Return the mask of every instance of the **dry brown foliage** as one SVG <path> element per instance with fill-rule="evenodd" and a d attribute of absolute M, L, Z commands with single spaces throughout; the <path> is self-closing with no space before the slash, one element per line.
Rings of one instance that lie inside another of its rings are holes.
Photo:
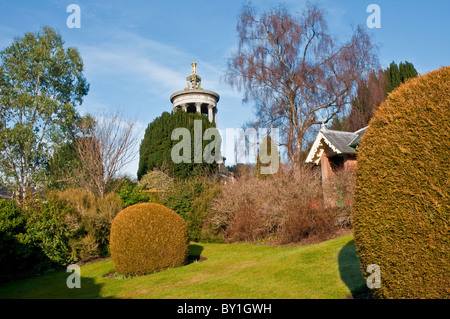
<path fill-rule="evenodd" d="M 356 168 L 352 166 L 349 167 L 341 168 L 335 172 L 333 176 L 329 177 L 327 181 L 324 186 L 324 196 L 339 206 L 343 206 L 351 208 L 353 204 L 353 201 L 355 185 Z"/>
<path fill-rule="evenodd" d="M 211 205 L 213 213 L 210 218 L 210 222 L 216 229 L 224 234 L 228 241 L 255 241 L 269 238 L 273 242 L 285 244 L 286 243 L 297 242 L 313 236 L 319 240 L 328 239 L 339 227 L 336 222 L 336 215 L 334 209 L 324 209 L 322 186 L 319 172 L 303 166 L 283 170 L 263 180 L 257 178 L 250 174 L 245 174 L 237 179 L 235 183 L 231 183 L 224 186 L 220 195 L 213 200 Z"/>

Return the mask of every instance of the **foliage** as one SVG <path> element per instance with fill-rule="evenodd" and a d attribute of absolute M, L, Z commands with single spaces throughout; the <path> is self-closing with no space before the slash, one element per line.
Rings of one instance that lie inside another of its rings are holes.
<path fill-rule="evenodd" d="M 256 173 L 255 169 L 255 165 L 242 163 L 238 163 L 228 167 L 227 168 L 233 175 L 237 177 L 248 174 L 252 174 Z"/>
<path fill-rule="evenodd" d="M 217 169 L 217 163 L 208 164 L 204 162 L 200 163 L 194 163 L 194 120 L 201 120 L 202 128 L 201 135 L 203 136 L 206 129 L 215 127 L 215 124 L 209 122 L 206 116 L 194 113 L 187 113 L 181 110 L 174 113 L 165 112 L 148 125 L 143 139 L 140 146 L 140 155 L 139 168 L 137 174 L 139 180 L 148 172 L 158 168 L 166 172 L 172 177 L 176 177 L 184 179 L 193 176 L 207 175 Z M 171 154 L 172 148 L 181 141 L 171 139 L 172 133 L 175 128 L 187 128 L 191 136 L 191 159 L 190 163 L 186 163 L 182 162 L 177 164 L 172 161 Z M 212 141 L 203 139 L 202 150 Z"/>
<path fill-rule="evenodd" d="M 173 185 L 173 178 L 169 177 L 166 173 L 157 169 L 147 172 L 140 180 L 140 184 L 144 189 L 149 190 L 153 190 L 166 191 L 172 187 Z"/>
<path fill-rule="evenodd" d="M 13 200 L 0 200 L 0 283 L 21 277 L 25 273 L 29 272 L 34 273 L 36 270 L 38 262 L 36 254 L 36 248 L 29 244 L 26 227 L 26 219 L 21 208 L 17 206 Z"/>
<path fill-rule="evenodd" d="M 180 215 L 184 220 L 188 228 L 190 240 L 195 241 L 216 241 L 221 239 L 215 237 L 207 222 L 210 212 L 210 203 L 215 196 L 219 193 L 221 188 L 219 183 L 212 179 L 207 177 L 197 177 L 188 179 L 175 181 L 173 185 L 165 194 L 163 204 L 170 208 Z"/>
<path fill-rule="evenodd" d="M 37 202 L 27 210 L 27 233 L 30 238 L 31 243 L 36 246 L 53 262 L 61 266 L 68 265 L 74 261 L 70 246 L 70 238 L 74 235 L 65 222 L 65 216 L 71 210 L 66 205 L 48 196 L 45 201 L 41 200 Z"/>
<path fill-rule="evenodd" d="M 283 243 L 294 241 L 309 240 L 323 240 L 332 237 L 338 229 L 333 210 L 324 210 L 322 188 L 319 174 L 309 168 L 303 166 L 280 170 L 278 174 L 271 175 L 264 179 L 260 179 L 252 175 L 242 175 L 233 183 L 229 183 L 224 186 L 220 195 L 214 198 L 211 205 L 212 213 L 209 221 L 216 231 L 223 234 L 230 241 L 247 241 L 270 240 Z"/>
<path fill-rule="evenodd" d="M 82 102 L 83 97 L 87 94 L 89 87 L 83 75 L 83 62 L 76 48 L 65 49 L 61 36 L 49 27 L 43 27 L 38 33 L 27 33 L 21 38 L 16 38 L 11 45 L 0 52 L 0 164 L 1 178 L 13 188 L 15 197 L 21 200 L 25 199 L 31 188 L 43 180 L 43 167 L 52 154 L 53 147 L 67 141 L 70 137 L 79 116 L 74 108 Z"/>
<path fill-rule="evenodd" d="M 364 78 L 361 78 L 358 82 L 357 93 L 351 102 L 351 110 L 349 115 L 345 122 L 347 125 L 345 131 L 351 131 L 353 132 L 367 126 L 375 110 L 386 98 L 386 79 L 385 72 L 379 69 L 378 73 L 374 71 Z"/>
<path fill-rule="evenodd" d="M 284 244 L 301 242 L 306 239 L 314 237 L 319 240 L 329 239 L 336 231 L 336 215 L 334 210 L 329 208 L 316 209 L 312 207 L 304 206 L 302 209 L 289 211 L 283 219 L 278 234 L 280 243 Z"/>
<path fill-rule="evenodd" d="M 106 194 L 103 199 L 83 189 L 68 189 L 63 191 L 57 191 L 50 193 L 47 197 L 52 199 L 53 201 L 58 202 L 68 208 L 67 212 L 64 216 L 64 221 L 68 228 L 73 234 L 70 239 L 70 249 L 72 257 L 75 261 L 82 260 L 91 256 L 104 255 L 108 255 L 108 249 L 111 223 L 122 208 L 122 201 L 117 194 L 113 193 Z"/>
<path fill-rule="evenodd" d="M 139 185 L 138 183 L 126 180 L 119 189 L 117 193 L 123 203 L 123 208 L 139 203 L 149 202 L 151 200 L 149 195 L 144 192 L 142 185 Z"/>
<path fill-rule="evenodd" d="M 412 63 L 405 61 L 404 63 L 402 62 L 398 65 L 394 62 L 391 63 L 389 67 L 384 72 L 386 76 L 386 94 L 388 94 L 403 83 L 404 83 L 409 79 L 417 77 L 418 73 Z"/>
<path fill-rule="evenodd" d="M 135 121 L 123 119 L 118 111 L 113 111 L 112 113 L 100 114 L 96 117 L 90 116 L 85 116 L 82 120 L 80 126 L 80 135 L 75 139 L 74 144 L 75 150 L 82 167 L 82 171 L 86 177 L 80 180 L 82 188 L 90 191 L 103 198 L 108 190 L 116 192 L 114 180 L 123 168 L 132 161 L 135 154 L 133 150 L 137 142 L 137 138 L 134 132 Z"/>
<path fill-rule="evenodd" d="M 120 212 L 116 217 L 111 227 L 110 244 L 111 255 L 117 272 L 123 275 L 141 275 L 148 274 L 170 268 L 184 265 L 187 258 L 189 241 L 187 228 L 182 218 L 172 210 L 162 205 L 153 203 L 141 203 L 129 207 Z"/>
<path fill-rule="evenodd" d="M 363 272 L 368 265 L 375 264 L 379 265 L 381 270 L 381 288 L 373 290 L 378 298 L 449 298 L 450 294 L 449 268 L 450 252 L 449 222 L 450 218 L 450 168 L 448 159 L 450 147 L 450 67 L 445 67 L 411 80 L 390 93 L 389 97 L 377 110 L 366 133 L 359 151 L 355 195 L 353 224 L 356 244 Z"/>
<path fill-rule="evenodd" d="M 46 186 L 51 189 L 63 190 L 69 188 L 75 188 L 80 185 L 80 181 L 83 177 L 81 163 L 76 153 L 75 145 L 71 140 L 67 142 L 56 146 L 55 147 L 52 157 L 47 162 L 45 167 L 46 182 Z"/>
<path fill-rule="evenodd" d="M 385 100 L 389 93 L 406 81 L 417 76 L 418 74 L 412 63 L 406 62 L 402 62 L 398 65 L 393 61 L 387 69 L 369 73 L 365 78 L 361 78 L 358 82 L 357 95 L 351 100 L 351 110 L 349 116 L 345 120 L 345 126 L 344 131 L 356 131 L 368 125 L 370 120 L 373 116 L 375 111 Z"/>
<path fill-rule="evenodd" d="M 95 256 L 105 256 L 109 254 L 109 237 L 111 224 L 114 218 L 122 208 L 122 200 L 114 193 L 109 193 L 104 198 L 100 198 L 82 189 L 67 189 L 63 191 L 49 191 L 47 195 L 34 201 L 29 201 L 27 207 L 22 209 L 17 206 L 13 200 L 0 200 L 0 257 L 2 261 L 0 267 L 2 271 L 0 281 L 9 280 L 25 276 L 31 276 L 51 268 L 64 267 L 71 263 L 85 260 Z"/>
<path fill-rule="evenodd" d="M 323 186 L 324 196 L 330 200 L 333 204 L 337 204 L 337 206 L 344 207 L 342 206 L 350 207 L 350 209 L 353 204 L 354 191 L 355 183 L 355 176 L 356 172 L 355 167 L 351 166 L 346 166 L 336 171 L 333 175 L 329 177 L 325 184 Z"/>
<path fill-rule="evenodd" d="M 271 172 L 276 165 L 277 171 L 281 168 L 281 159 L 279 155 L 277 157 L 278 164 L 271 163 L 271 161 L 267 162 L 269 159 L 272 160 L 272 148 L 275 144 L 272 140 L 270 136 L 266 136 L 262 141 L 260 145 L 258 150 L 258 154 L 256 159 L 255 172 L 255 176 L 260 179 L 264 179 L 273 174 L 277 172 Z M 274 152 L 278 151 L 275 148 Z"/>

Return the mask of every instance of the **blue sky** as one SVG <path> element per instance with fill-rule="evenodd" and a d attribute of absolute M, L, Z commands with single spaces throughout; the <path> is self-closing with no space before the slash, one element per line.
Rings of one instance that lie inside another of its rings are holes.
<path fill-rule="evenodd" d="M 119 110 L 127 116 L 137 120 L 136 133 L 142 138 L 147 125 L 164 111 L 171 111 L 170 95 L 186 86 L 185 77 L 189 75 L 191 62 L 198 62 L 198 73 L 202 78 L 202 87 L 220 93 L 218 119 L 219 129 L 240 127 L 243 123 L 253 118 L 253 107 L 241 102 L 242 95 L 221 82 L 227 59 L 238 44 L 236 28 L 237 20 L 243 2 L 235 0 L 150 1 L 136 0 L 81 1 L 69 0 L 23 1 L 0 0 L 0 50 L 9 45 L 15 36 L 21 36 L 26 32 L 34 32 L 44 25 L 49 25 L 61 33 L 67 47 L 74 46 L 78 48 L 85 63 L 85 75 L 90 85 L 90 92 L 79 109 L 81 113 L 95 113 L 107 110 Z M 391 62 L 410 61 L 420 73 L 425 73 L 443 66 L 450 65 L 450 2 L 441 0 L 417 1 L 397 0 L 393 1 L 377 0 L 318 0 L 318 4 L 328 12 L 327 19 L 331 33 L 343 41 L 348 38 L 353 27 L 359 24 L 365 25 L 369 14 L 365 11 L 369 4 L 377 4 L 381 9 L 381 29 L 370 29 L 379 47 L 380 66 L 385 67 Z M 81 28 L 69 29 L 65 23 L 69 15 L 66 11 L 67 6 L 73 3 L 79 5 L 81 10 Z M 306 1 L 302 0 L 282 1 L 291 12 L 300 12 Z M 252 4 L 263 9 L 269 9 L 277 5 L 279 1 L 253 0 Z M 138 157 L 124 171 L 133 177 L 137 174 Z"/>

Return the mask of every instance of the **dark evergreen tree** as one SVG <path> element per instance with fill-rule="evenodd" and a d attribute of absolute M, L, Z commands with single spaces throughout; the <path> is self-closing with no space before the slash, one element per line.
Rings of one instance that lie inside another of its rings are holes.
<path fill-rule="evenodd" d="M 391 63 L 389 68 L 385 70 L 386 79 L 387 79 L 386 91 L 386 95 L 393 91 L 396 88 L 409 79 L 418 76 L 418 73 L 412 63 L 405 61 L 404 63 L 402 62 L 398 65 L 394 62 Z"/>
<path fill-rule="evenodd" d="M 401 62 L 399 66 L 400 76 L 401 83 L 402 83 L 406 82 L 409 79 L 418 76 L 418 72 L 417 71 L 414 67 L 413 64 L 406 61 L 404 62 L 406 63 Z"/>
<path fill-rule="evenodd" d="M 194 163 L 194 120 L 201 120 L 202 128 L 202 137 L 206 129 L 215 127 L 215 124 L 209 122 L 206 116 L 194 113 L 187 113 L 181 110 L 174 113 L 165 112 L 148 125 L 143 139 L 140 146 L 140 160 L 137 175 L 139 179 L 148 172 L 156 168 L 163 170 L 172 177 L 176 177 L 184 179 L 190 176 L 208 174 L 216 171 L 218 167 L 216 161 L 208 165 L 203 158 L 201 163 Z M 175 128 L 186 128 L 190 131 L 191 139 L 191 159 L 190 163 L 183 163 L 175 164 L 171 157 L 172 148 L 182 140 L 171 140 L 172 133 Z M 212 143 L 215 139 L 213 136 L 211 140 L 202 139 L 202 152 L 208 144 Z"/>
<path fill-rule="evenodd" d="M 398 66 L 395 62 L 392 62 L 389 67 L 385 71 L 386 78 L 387 82 L 386 87 L 386 93 L 389 93 L 393 91 L 396 87 L 400 86 L 401 82 L 400 70 Z"/>

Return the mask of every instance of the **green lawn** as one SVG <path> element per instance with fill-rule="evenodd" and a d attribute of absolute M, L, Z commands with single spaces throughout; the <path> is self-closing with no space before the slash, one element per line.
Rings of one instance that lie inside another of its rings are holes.
<path fill-rule="evenodd" d="M 353 292 L 357 292 L 365 289 L 365 282 L 360 272 L 352 234 L 318 244 L 305 246 L 275 246 L 232 244 L 194 244 L 190 246 L 191 254 L 205 256 L 207 260 L 194 262 L 182 267 L 167 270 L 154 274 L 127 279 L 122 279 L 117 276 L 103 276 L 114 271 L 114 266 L 111 259 L 89 264 L 81 267 L 81 288 L 67 289 L 66 280 L 70 274 L 63 271 L 47 274 L 37 277 L 10 283 L 0 286 L 0 298 L 184 298 L 253 299 L 302 298 L 345 298 Z"/>

